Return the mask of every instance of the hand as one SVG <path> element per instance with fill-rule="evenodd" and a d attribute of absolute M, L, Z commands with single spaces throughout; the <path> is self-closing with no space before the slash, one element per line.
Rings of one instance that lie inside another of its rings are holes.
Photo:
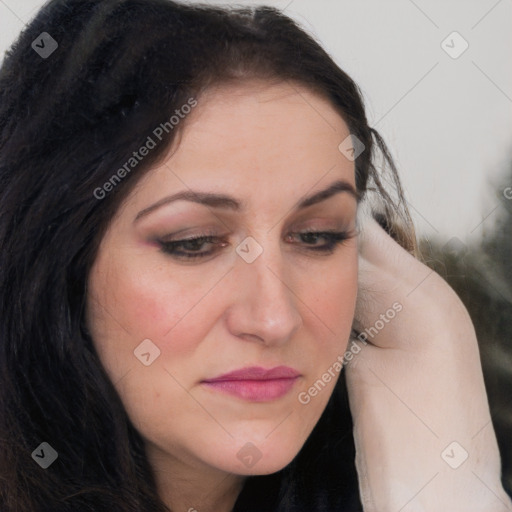
<path fill-rule="evenodd" d="M 455 293 L 441 277 L 411 255 L 391 238 L 372 217 L 361 226 L 360 245 L 360 286 L 354 328 L 362 333 L 356 341 L 362 349 L 346 367 L 350 405 L 353 418 L 357 468 L 364 512 L 503 512 L 512 510 L 512 503 L 502 488 L 500 477 L 500 457 L 488 405 L 475 332 L 467 311 Z"/>

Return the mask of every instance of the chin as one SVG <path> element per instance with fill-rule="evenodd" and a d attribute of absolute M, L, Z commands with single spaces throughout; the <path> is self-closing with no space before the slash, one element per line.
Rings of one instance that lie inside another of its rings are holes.
<path fill-rule="evenodd" d="M 291 462 L 301 449 L 303 444 L 299 441 L 291 444 L 289 438 L 286 442 L 282 442 L 282 435 L 280 439 L 269 441 L 270 438 L 260 443 L 250 442 L 237 442 L 237 447 L 235 453 L 231 450 L 227 453 L 215 453 L 216 466 L 226 472 L 242 475 L 265 475 L 277 472 L 281 470 Z"/>
<path fill-rule="evenodd" d="M 249 476 L 266 475 L 278 472 L 288 465 L 293 459 L 296 454 L 296 452 L 287 457 L 275 457 L 271 458 L 263 456 L 260 460 L 251 467 L 248 466 L 243 463 L 237 464 L 236 467 L 230 468 L 230 472 L 240 475 Z"/>

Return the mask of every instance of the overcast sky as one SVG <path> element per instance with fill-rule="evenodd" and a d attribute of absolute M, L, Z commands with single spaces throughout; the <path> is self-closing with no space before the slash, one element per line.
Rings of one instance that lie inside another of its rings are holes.
<path fill-rule="evenodd" d="M 359 84 L 365 96 L 370 124 L 381 132 L 397 161 L 413 216 L 420 234 L 428 237 L 437 235 L 447 240 L 454 236 L 467 243 L 492 227 L 497 211 L 492 212 L 498 203 L 491 184 L 512 156 L 512 0 L 386 0 L 278 0 L 266 2 L 243 0 L 236 3 L 245 5 L 270 4 L 284 9 L 318 39 L 341 67 Z M 36 0 L 0 0 L 0 49 L 3 53 L 43 3 Z M 203 3 L 233 3 L 226 1 L 210 0 Z"/>

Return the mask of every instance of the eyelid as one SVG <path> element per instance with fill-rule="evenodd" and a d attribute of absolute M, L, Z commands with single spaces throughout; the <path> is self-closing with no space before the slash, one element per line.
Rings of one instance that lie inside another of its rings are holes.
<path fill-rule="evenodd" d="M 337 214 L 331 215 L 327 214 L 304 217 L 291 223 L 289 228 L 286 228 L 290 231 L 308 230 L 325 231 L 334 230 L 338 231 L 347 230 L 354 222 L 351 216 L 350 217 L 345 213 L 338 213 Z"/>
<path fill-rule="evenodd" d="M 227 234 L 223 235 L 218 231 L 211 229 L 206 229 L 197 233 L 193 233 L 188 236 L 181 233 L 189 231 L 187 228 L 171 234 L 162 237 L 158 237 L 158 242 L 177 242 L 198 239 L 196 238 L 211 237 L 222 237 L 228 236 Z"/>
<path fill-rule="evenodd" d="M 230 245 L 225 236 L 221 237 L 213 235 L 200 234 L 195 236 L 166 241 L 160 239 L 158 242 L 161 251 L 172 258 L 182 262 L 199 263 L 202 261 L 208 261 L 216 256 L 226 246 Z M 304 243 L 304 241 L 292 244 L 298 246 L 299 250 L 308 252 L 312 254 L 327 256 L 332 254 L 346 241 L 352 238 L 357 234 L 355 230 L 323 230 L 312 229 L 293 232 L 288 232 L 286 237 L 316 235 L 320 238 L 324 238 L 326 242 L 320 245 Z M 177 249 L 179 246 L 195 240 L 201 241 L 200 245 L 207 244 L 212 244 L 216 247 L 207 251 L 181 250 Z"/>

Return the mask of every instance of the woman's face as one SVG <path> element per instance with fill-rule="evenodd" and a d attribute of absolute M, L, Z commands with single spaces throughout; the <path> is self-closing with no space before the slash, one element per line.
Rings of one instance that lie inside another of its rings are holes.
<path fill-rule="evenodd" d="M 333 389 L 352 325 L 357 288 L 357 240 L 354 235 L 356 214 L 354 163 L 337 148 L 350 135 L 346 124 L 328 102 L 303 87 L 252 82 L 244 85 L 214 88 L 202 96 L 186 120 L 186 128 L 165 162 L 145 175 L 117 213 L 103 239 L 89 279 L 88 322 L 99 357 L 119 393 L 130 418 L 146 442 L 149 457 L 156 463 L 215 469 L 240 475 L 272 473 L 286 466 L 297 453 L 321 416 Z M 311 231 L 344 233 L 353 237 L 343 240 L 344 235 L 303 234 Z M 182 240 L 204 236 L 208 239 L 186 242 Z"/>

